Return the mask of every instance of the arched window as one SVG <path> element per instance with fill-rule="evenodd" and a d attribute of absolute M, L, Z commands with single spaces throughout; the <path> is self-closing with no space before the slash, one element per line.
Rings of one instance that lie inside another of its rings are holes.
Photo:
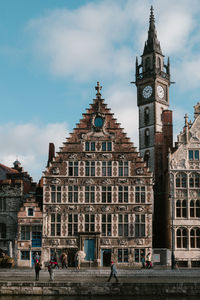
<path fill-rule="evenodd" d="M 200 218 L 200 200 L 196 200 L 195 202 L 195 200 L 191 200 L 190 203 L 190 217 L 193 218 Z"/>
<path fill-rule="evenodd" d="M 6 238 L 6 224 L 4 223 L 0 223 L 0 238 Z"/>
<path fill-rule="evenodd" d="M 147 57 L 145 61 L 145 71 L 149 71 L 151 67 L 151 64 L 150 57 Z"/>
<path fill-rule="evenodd" d="M 149 129 L 146 129 L 145 132 L 145 146 L 149 146 L 150 138 L 150 133 Z"/>
<path fill-rule="evenodd" d="M 177 228 L 176 235 L 177 248 L 187 248 L 188 241 L 188 237 L 187 230 L 186 228 L 179 228 L 178 230 Z"/>
<path fill-rule="evenodd" d="M 186 218 L 187 216 L 187 209 L 186 200 L 177 200 L 176 203 L 176 217 L 179 218 Z"/>
<path fill-rule="evenodd" d="M 149 115 L 149 107 L 146 107 L 144 111 L 144 121 L 146 125 L 149 123 L 149 118 L 150 120 Z"/>
<path fill-rule="evenodd" d="M 144 160 L 146 163 L 147 167 L 149 167 L 150 155 L 149 151 L 145 151 Z"/>
<path fill-rule="evenodd" d="M 176 176 L 176 187 L 179 187 L 186 188 L 187 184 L 187 175 L 184 173 L 178 173 Z"/>
<path fill-rule="evenodd" d="M 200 187 L 200 175 L 197 173 L 191 173 L 189 177 L 189 184 L 190 188 L 196 187 Z"/>
<path fill-rule="evenodd" d="M 190 247 L 193 248 L 200 248 L 200 228 L 194 228 L 190 230 Z"/>

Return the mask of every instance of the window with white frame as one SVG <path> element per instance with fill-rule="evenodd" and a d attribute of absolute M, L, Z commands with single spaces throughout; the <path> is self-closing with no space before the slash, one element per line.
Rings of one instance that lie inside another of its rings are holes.
<path fill-rule="evenodd" d="M 85 203 L 95 203 L 95 187 L 93 186 L 86 186 L 85 189 Z"/>
<path fill-rule="evenodd" d="M 89 141 L 85 142 L 85 151 L 95 151 L 95 142 L 93 141 Z"/>
<path fill-rule="evenodd" d="M 77 186 L 73 185 L 75 186 L 68 186 L 68 203 L 78 203 L 78 186 Z"/>
<path fill-rule="evenodd" d="M 51 203 L 61 203 L 61 186 L 57 185 L 51 185 Z"/>
<path fill-rule="evenodd" d="M 187 186 L 187 175 L 184 173 L 178 173 L 176 176 L 176 187 L 186 188 Z"/>
<path fill-rule="evenodd" d="M 95 230 L 95 215 L 93 214 L 85 214 L 85 232 L 94 232 Z"/>
<path fill-rule="evenodd" d="M 199 160 L 199 150 L 189 150 L 188 155 L 189 153 L 189 160 Z"/>
<path fill-rule="evenodd" d="M 177 228 L 176 235 L 177 248 L 187 248 L 188 246 L 188 233 L 186 228 L 179 228 L 178 230 Z"/>
<path fill-rule="evenodd" d="M 135 262 L 137 263 L 141 262 L 142 258 L 145 258 L 145 249 L 143 248 L 144 249 L 138 248 L 139 249 L 135 248 L 134 251 Z"/>
<path fill-rule="evenodd" d="M 30 240 L 30 226 L 28 225 L 21 225 L 21 240 Z"/>
<path fill-rule="evenodd" d="M 68 217 L 68 236 L 77 236 L 78 232 L 78 214 L 69 214 Z"/>
<path fill-rule="evenodd" d="M 187 216 L 187 207 L 186 200 L 177 200 L 176 203 L 176 217 L 179 218 L 186 218 Z"/>
<path fill-rule="evenodd" d="M 112 236 L 112 215 L 110 214 L 102 214 L 102 236 Z"/>
<path fill-rule="evenodd" d="M 129 171 L 128 162 L 129 161 L 119 161 L 118 174 L 120 176 L 128 176 Z"/>
<path fill-rule="evenodd" d="M 112 161 L 102 161 L 102 176 L 112 176 Z"/>
<path fill-rule="evenodd" d="M 145 237 L 145 214 L 136 214 L 135 217 L 135 237 Z"/>
<path fill-rule="evenodd" d="M 145 203 L 146 199 L 145 188 L 145 186 L 136 186 L 135 189 L 135 202 L 138 203 Z"/>
<path fill-rule="evenodd" d="M 194 228 L 190 230 L 190 247 L 193 248 L 200 248 L 200 228 Z"/>
<path fill-rule="evenodd" d="M 102 203 L 111 203 L 112 201 L 112 187 L 110 186 L 102 186 Z"/>
<path fill-rule="evenodd" d="M 200 218 L 200 200 L 191 200 L 190 203 L 190 217 L 193 218 Z"/>
<path fill-rule="evenodd" d="M 118 263 L 128 263 L 128 248 L 120 248 L 122 249 L 118 249 Z"/>
<path fill-rule="evenodd" d="M 85 176 L 95 176 L 95 161 L 86 161 L 85 164 Z"/>
<path fill-rule="evenodd" d="M 128 187 L 126 186 L 119 186 L 118 189 L 118 202 L 121 203 L 128 203 Z"/>
<path fill-rule="evenodd" d="M 53 213 L 52 215 L 51 213 L 51 236 L 61 236 L 61 216 L 62 215 Z"/>
<path fill-rule="evenodd" d="M 200 187 L 200 175 L 197 173 L 191 173 L 189 176 L 189 187 L 192 188 L 196 188 Z"/>
<path fill-rule="evenodd" d="M 78 176 L 78 170 L 79 168 L 78 161 L 69 161 L 68 165 L 69 163 L 68 172 L 68 176 Z"/>
<path fill-rule="evenodd" d="M 4 198 L 0 198 L 0 209 L 1 213 L 2 211 L 6 211 L 6 199 Z"/>
<path fill-rule="evenodd" d="M 112 151 L 112 142 L 102 142 L 102 151 Z"/>
<path fill-rule="evenodd" d="M 118 235 L 121 236 L 128 236 L 128 227 L 129 223 L 128 218 L 128 214 L 122 215 L 123 214 L 119 214 L 118 217 Z"/>

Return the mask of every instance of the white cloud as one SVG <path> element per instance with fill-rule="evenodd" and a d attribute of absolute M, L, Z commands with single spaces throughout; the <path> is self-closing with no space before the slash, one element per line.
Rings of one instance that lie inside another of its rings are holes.
<path fill-rule="evenodd" d="M 0 126 L 0 140 L 3 141 L 0 149 L 1 163 L 11 167 L 13 166 L 13 162 L 18 158 L 25 170 L 32 176 L 34 180 L 38 180 L 42 176 L 42 172 L 44 171 L 48 158 L 48 148 L 49 142 L 53 142 L 58 150 L 58 147 L 61 146 L 65 139 L 68 134 L 67 125 L 66 123 L 46 124 L 48 125 L 35 124 L 31 123 L 27 124 L 20 124 L 8 123 Z"/>

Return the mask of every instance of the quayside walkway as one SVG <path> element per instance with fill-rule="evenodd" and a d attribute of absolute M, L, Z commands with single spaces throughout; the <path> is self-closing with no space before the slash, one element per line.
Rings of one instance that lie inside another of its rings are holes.
<path fill-rule="evenodd" d="M 142 295 L 200 295 L 200 269 L 172 270 L 158 270 L 154 269 L 144 270 L 118 269 L 118 275 L 119 283 L 116 283 L 114 277 L 109 283 L 107 282 L 110 272 L 110 268 L 100 269 L 85 269 L 77 270 L 73 269 L 55 270 L 55 278 L 53 282 L 49 281 L 49 274 L 46 269 L 42 270 L 41 269 L 39 281 L 35 281 L 35 273 L 34 269 L 23 269 L 16 268 L 12 269 L 0 269 L 0 294 L 5 295 L 61 295 Z"/>

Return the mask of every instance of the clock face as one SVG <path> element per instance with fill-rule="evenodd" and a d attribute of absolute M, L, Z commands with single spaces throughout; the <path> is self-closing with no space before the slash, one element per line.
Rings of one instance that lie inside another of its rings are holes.
<path fill-rule="evenodd" d="M 102 118 L 100 117 L 96 117 L 94 121 L 94 125 L 98 128 L 101 128 L 102 127 L 104 122 Z"/>
<path fill-rule="evenodd" d="M 147 99 L 148 98 L 152 95 L 152 87 L 150 85 L 146 85 L 148 86 L 145 86 L 142 92 L 143 96 L 143 97 Z"/>
<path fill-rule="evenodd" d="M 158 87 L 157 85 L 157 93 L 158 97 L 162 99 L 164 96 L 164 91 L 163 87 L 159 85 Z"/>

